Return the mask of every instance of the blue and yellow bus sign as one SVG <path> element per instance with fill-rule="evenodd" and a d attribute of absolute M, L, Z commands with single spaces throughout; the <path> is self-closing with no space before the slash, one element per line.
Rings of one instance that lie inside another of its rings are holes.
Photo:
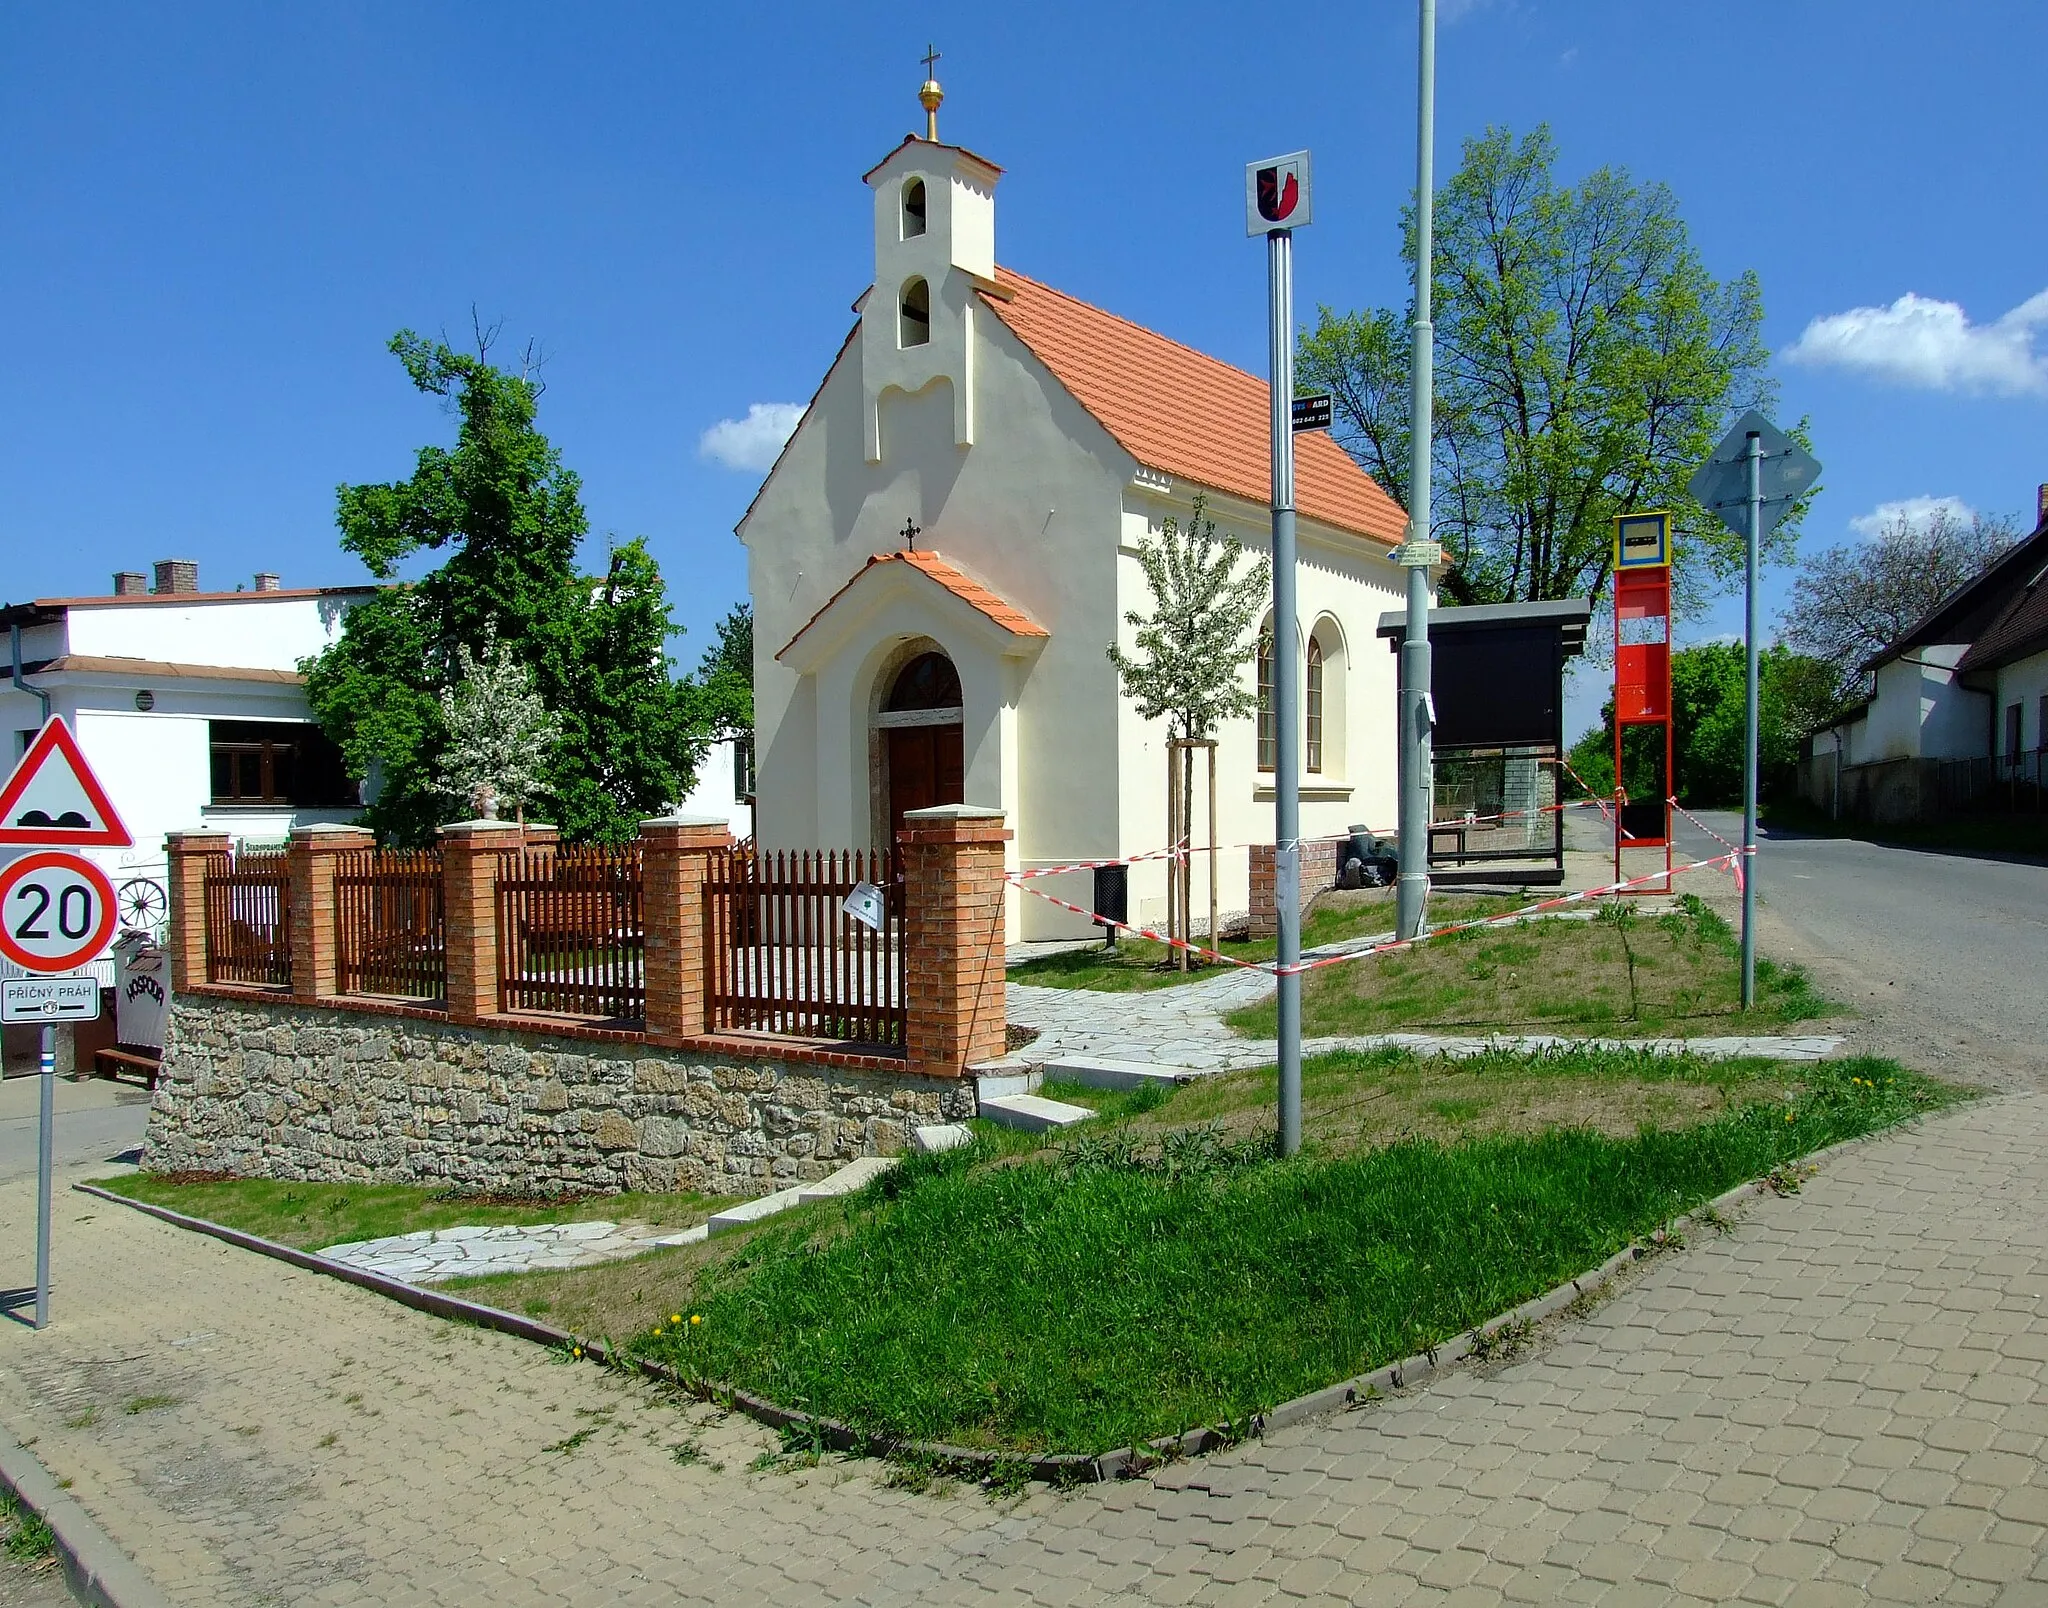
<path fill-rule="evenodd" d="M 1613 567 L 1618 571 L 1665 567 L 1671 563 L 1671 514 L 1660 511 L 1616 516 Z"/>

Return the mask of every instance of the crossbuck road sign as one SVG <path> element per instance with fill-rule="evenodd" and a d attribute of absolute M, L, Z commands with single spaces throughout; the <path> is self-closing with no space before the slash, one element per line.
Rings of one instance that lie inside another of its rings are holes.
<path fill-rule="evenodd" d="M 116 918 L 115 892 L 104 872 L 83 857 L 62 851 L 43 851 L 23 856 L 0 870 L 0 954 L 32 973 L 65 973 L 97 957 L 110 939 Z"/>

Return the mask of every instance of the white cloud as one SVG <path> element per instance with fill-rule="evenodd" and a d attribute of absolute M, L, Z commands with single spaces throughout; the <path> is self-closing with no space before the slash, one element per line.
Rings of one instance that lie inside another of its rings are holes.
<path fill-rule="evenodd" d="M 733 469 L 762 472 L 770 468 L 796 428 L 806 408 L 800 403 L 751 403 L 744 419 L 723 418 L 703 432 L 698 445 L 700 455 Z"/>
<path fill-rule="evenodd" d="M 1850 519 L 1850 527 L 1862 537 L 1874 538 L 1890 525 L 1901 523 L 1914 530 L 1923 529 L 1939 515 L 1946 514 L 1953 520 L 1968 525 L 1976 511 L 1957 496 L 1917 496 L 1879 504 L 1871 512 Z"/>
<path fill-rule="evenodd" d="M 1961 305 L 1908 292 L 1888 306 L 1860 307 L 1814 319 L 1784 355 L 1794 361 L 1855 370 L 1911 386 L 2012 396 L 2048 394 L 2048 355 L 2035 352 L 2035 332 L 2048 327 L 2048 290 L 2044 290 L 1989 324 L 1972 324 Z"/>

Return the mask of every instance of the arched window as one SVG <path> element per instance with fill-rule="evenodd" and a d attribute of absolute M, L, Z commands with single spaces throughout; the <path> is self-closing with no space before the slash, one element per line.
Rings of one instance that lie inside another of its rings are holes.
<path fill-rule="evenodd" d="M 1307 652 L 1305 710 L 1306 720 L 1305 747 L 1305 770 L 1319 775 L 1324 769 L 1324 651 L 1319 639 L 1311 638 Z"/>
<path fill-rule="evenodd" d="M 905 181 L 902 191 L 902 209 L 901 238 L 908 239 L 924 235 L 927 228 L 926 186 L 922 179 L 913 177 Z"/>
<path fill-rule="evenodd" d="M 1257 768 L 1263 772 L 1274 772 L 1277 762 L 1277 730 L 1274 711 L 1274 678 L 1273 637 L 1270 624 L 1260 632 L 1256 664 L 1257 710 Z"/>
<path fill-rule="evenodd" d="M 900 670 L 891 685 L 885 705 L 886 712 L 960 709 L 964 700 L 955 664 L 944 653 L 932 651 L 918 655 Z"/>
<path fill-rule="evenodd" d="M 926 281 L 921 278 L 913 278 L 903 286 L 900 307 L 900 329 L 899 344 L 905 348 L 927 344 L 930 337 L 929 293 Z"/>

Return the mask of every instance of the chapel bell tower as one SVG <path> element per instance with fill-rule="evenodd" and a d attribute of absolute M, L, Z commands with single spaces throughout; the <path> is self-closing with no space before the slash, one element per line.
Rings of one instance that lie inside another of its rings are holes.
<path fill-rule="evenodd" d="M 993 190 L 1003 170 L 962 148 L 937 141 L 937 112 L 944 92 L 929 72 L 937 54 L 927 54 L 927 76 L 918 95 L 926 113 L 925 137 L 910 136 L 864 177 L 874 196 L 875 264 L 873 286 L 860 304 L 866 459 L 873 464 L 883 461 L 882 400 L 892 390 L 914 395 L 941 381 L 951 388 L 956 446 L 974 443 L 974 320 L 979 308 L 976 289 L 995 287 Z"/>

